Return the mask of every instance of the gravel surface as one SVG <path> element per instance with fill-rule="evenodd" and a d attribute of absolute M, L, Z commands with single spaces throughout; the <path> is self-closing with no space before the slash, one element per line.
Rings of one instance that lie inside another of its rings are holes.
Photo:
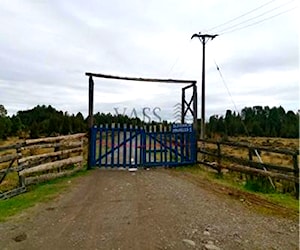
<path fill-rule="evenodd" d="M 96 169 L 86 176 L 76 179 L 70 183 L 70 189 L 55 200 L 44 204 L 40 204 L 7 222 L 0 224 L 0 249 L 126 249 L 237 249 L 298 249 L 299 231 L 297 219 L 282 218 L 278 216 L 263 214 L 250 209 L 239 200 L 226 195 L 217 194 L 211 191 L 209 186 L 204 187 L 191 182 L 187 179 L 173 174 L 169 170 L 159 169 L 147 171 L 139 170 L 133 173 L 126 171 Z"/>

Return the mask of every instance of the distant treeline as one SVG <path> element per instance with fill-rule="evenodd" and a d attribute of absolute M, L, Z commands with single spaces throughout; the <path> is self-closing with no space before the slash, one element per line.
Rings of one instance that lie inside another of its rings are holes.
<path fill-rule="evenodd" d="M 222 136 L 257 136 L 276 137 L 299 138 L 299 114 L 296 114 L 292 111 L 285 112 L 284 108 L 254 106 L 253 108 L 245 107 L 240 114 L 227 110 L 225 116 L 211 116 L 206 126 L 206 135 L 212 138 L 215 134 Z M 82 113 L 78 112 L 76 115 L 57 110 L 51 106 L 39 105 L 29 110 L 23 111 L 19 111 L 11 117 L 7 116 L 7 111 L 4 106 L 0 104 L 0 139 L 4 139 L 10 136 L 17 136 L 21 138 L 36 138 L 44 136 L 64 135 L 88 131 L 87 122 L 87 118 L 83 117 Z M 99 112 L 94 115 L 95 125 L 116 123 L 137 125 L 143 122 L 138 118 L 131 118 L 125 115 L 120 115 L 104 114 Z"/>
<path fill-rule="evenodd" d="M 252 107 L 245 107 L 240 114 L 227 109 L 225 116 L 211 116 L 207 125 L 206 126 L 206 133 L 208 137 L 212 137 L 216 134 L 223 136 L 247 136 L 270 137 L 295 138 L 299 138 L 299 113 L 295 113 L 291 111 L 286 112 L 281 106 L 272 108 L 259 106 Z"/>
<path fill-rule="evenodd" d="M 7 116 L 7 111 L 4 106 L 0 104 L 0 139 L 4 139 L 10 136 L 17 136 L 21 138 L 27 138 L 25 137 L 36 138 L 43 136 L 64 135 L 88 131 L 87 118 L 83 117 L 82 113 L 79 112 L 75 115 L 71 115 L 66 112 L 58 111 L 51 106 L 39 105 L 30 110 L 22 111 L 18 111 L 17 114 L 10 117 Z M 111 114 L 104 114 L 99 112 L 94 115 L 94 121 L 96 125 L 116 123 L 137 124 L 141 123 L 140 118 L 130 118 L 127 116 L 120 115 L 114 116 Z"/>

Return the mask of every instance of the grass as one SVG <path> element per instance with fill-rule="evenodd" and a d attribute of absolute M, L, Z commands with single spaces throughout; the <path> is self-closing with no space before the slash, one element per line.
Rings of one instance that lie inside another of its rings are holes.
<path fill-rule="evenodd" d="M 77 177 L 82 176 L 87 174 L 88 172 L 84 170 L 78 172 L 71 176 L 63 177 L 53 180 L 31 186 L 29 188 L 26 193 L 24 193 L 7 200 L 0 200 L 0 222 L 6 221 L 10 217 L 20 213 L 26 209 L 32 207 L 38 203 L 44 202 L 48 202 L 54 199 L 59 196 L 62 192 L 66 190 L 69 186 L 70 181 Z"/>
<path fill-rule="evenodd" d="M 17 137 L 9 137 L 11 138 L 7 138 L 6 140 L 0 140 L 0 146 L 4 146 L 16 143 L 22 141 Z"/>
<path fill-rule="evenodd" d="M 19 186 L 19 178 L 17 173 L 15 172 L 11 172 L 13 173 L 8 173 L 4 180 L 3 181 L 0 186 L 0 192 L 5 192 L 9 190 L 11 190 Z"/>
<path fill-rule="evenodd" d="M 187 166 L 185 167 L 181 167 L 176 169 L 176 171 L 185 172 L 191 173 L 192 175 L 201 177 L 209 181 L 209 182 L 216 183 L 225 187 L 238 190 L 252 194 L 254 194 L 259 197 L 266 200 L 297 212 L 299 212 L 299 202 L 294 196 L 289 193 L 282 194 L 273 189 L 269 188 L 269 183 L 265 183 L 263 188 L 259 182 L 246 181 L 241 178 L 239 173 L 230 173 L 220 175 L 215 172 L 206 170 L 197 166 Z"/>
<path fill-rule="evenodd" d="M 279 138 L 257 137 L 230 137 L 228 141 L 244 143 L 249 143 L 254 146 L 268 147 L 277 148 L 287 149 L 293 151 L 297 150 L 299 147 L 299 139 L 285 138 Z M 263 151 L 259 153 L 263 162 L 278 165 L 282 165 L 288 167 L 293 168 L 293 163 L 292 156 L 282 154 Z M 248 159 L 248 149 L 231 146 L 223 145 L 221 147 L 222 154 L 234 156 L 241 158 Z M 206 143 L 207 149 L 212 149 L 216 150 L 216 145 L 214 144 Z M 253 153 L 253 161 L 259 162 L 258 157 Z"/>

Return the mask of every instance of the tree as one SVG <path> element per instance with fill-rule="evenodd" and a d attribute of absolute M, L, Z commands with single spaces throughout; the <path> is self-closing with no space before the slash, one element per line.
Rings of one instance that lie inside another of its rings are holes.
<path fill-rule="evenodd" d="M 299 138 L 299 115 L 297 115 L 292 111 L 288 111 L 286 114 L 285 118 L 285 122 L 283 124 L 281 129 L 281 133 L 283 137 L 292 138 Z"/>
<path fill-rule="evenodd" d="M 20 118 L 20 117 L 13 115 L 11 119 L 12 126 L 11 129 L 11 135 L 18 135 L 23 131 L 25 127 L 22 122 Z"/>
<path fill-rule="evenodd" d="M 34 121 L 31 125 L 30 128 L 30 138 L 33 139 L 39 138 L 41 135 L 41 133 L 40 128 L 38 123 Z"/>
<path fill-rule="evenodd" d="M 11 118 L 7 117 L 7 111 L 3 105 L 1 103 L 0 105 L 0 139 L 5 139 L 10 135 L 11 131 L 12 124 L 10 119 Z"/>
<path fill-rule="evenodd" d="M 295 138 L 299 138 L 299 113 L 296 114 L 292 111 L 286 112 L 283 107 L 274 107 L 270 109 L 268 106 L 263 107 L 261 106 L 255 106 L 251 107 L 247 107 L 243 108 L 240 115 L 235 113 L 230 110 L 226 110 L 225 118 L 222 116 L 212 116 L 209 120 L 207 127 L 207 135 L 210 136 L 214 133 L 218 133 L 230 136 L 244 135 L 249 136 L 263 136 Z"/>
<path fill-rule="evenodd" d="M 6 139 L 11 133 L 11 129 L 12 125 L 11 121 L 9 117 L 0 117 L 0 139 Z"/>
<path fill-rule="evenodd" d="M 5 105 L 0 104 L 0 117 L 6 117 L 7 115 L 7 111 L 4 106 Z"/>

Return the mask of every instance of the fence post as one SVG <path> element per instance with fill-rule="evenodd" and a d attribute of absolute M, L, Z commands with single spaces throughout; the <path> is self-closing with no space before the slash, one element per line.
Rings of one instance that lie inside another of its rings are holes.
<path fill-rule="evenodd" d="M 253 150 L 250 146 L 248 149 L 249 162 L 250 161 L 254 160 L 253 159 L 253 153 L 252 155 Z"/>
<path fill-rule="evenodd" d="M 254 149 L 250 146 L 248 148 L 248 154 L 250 163 L 251 162 L 253 161 L 253 153 Z M 249 176 L 251 181 L 254 179 L 253 175 L 249 174 L 249 175 L 250 176 L 246 175 L 246 180 L 248 181 Z"/>
<path fill-rule="evenodd" d="M 19 183 L 19 187 L 24 187 L 25 185 L 25 178 L 24 176 L 19 174 L 20 169 L 17 173 L 18 173 Z M 18 168 L 20 166 L 20 162 L 19 159 L 22 158 L 23 155 L 22 154 L 21 146 L 18 146 L 16 149 L 17 154 L 19 154 L 20 152 L 21 156 L 21 157 L 17 159 L 17 164 Z"/>
<path fill-rule="evenodd" d="M 94 96 L 94 82 L 92 76 L 90 76 L 89 79 L 89 94 L 88 92 L 89 100 L 89 104 L 88 109 L 89 107 L 88 116 L 88 129 L 89 127 L 88 136 L 88 164 L 87 168 L 88 170 L 92 168 L 93 163 L 91 162 L 92 156 L 91 158 L 92 140 L 92 130 L 94 122 L 93 119 L 93 114 Z"/>
<path fill-rule="evenodd" d="M 293 160 L 294 170 L 294 174 L 298 181 L 299 179 L 299 173 L 298 158 L 298 154 L 296 153 L 294 154 L 293 155 Z M 296 195 L 296 199 L 299 199 L 299 185 L 296 181 L 295 183 Z"/>

